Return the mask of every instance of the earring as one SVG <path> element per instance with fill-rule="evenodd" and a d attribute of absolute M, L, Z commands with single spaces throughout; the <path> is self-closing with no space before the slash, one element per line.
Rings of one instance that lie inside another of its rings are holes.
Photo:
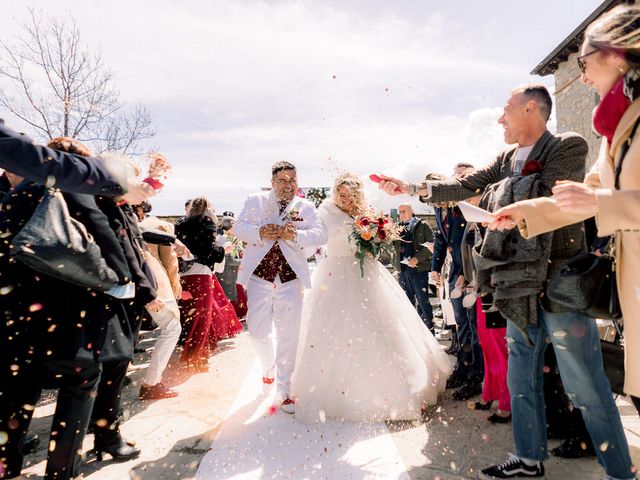
<path fill-rule="evenodd" d="M 626 73 L 623 68 L 619 65 L 617 65 L 617 68 L 621 74 L 625 74 Z"/>

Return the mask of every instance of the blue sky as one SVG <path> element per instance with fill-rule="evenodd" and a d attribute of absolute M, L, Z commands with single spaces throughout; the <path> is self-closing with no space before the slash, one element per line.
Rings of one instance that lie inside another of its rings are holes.
<path fill-rule="evenodd" d="M 525 82 L 542 81 L 553 90 L 553 78 L 531 77 L 528 72 L 601 3 L 593 0 L 538 0 L 534 2 L 497 0 L 451 2 L 359 0 L 349 1 L 284 1 L 104 0 L 41 0 L 35 3 L 44 13 L 71 13 L 78 21 L 86 45 L 102 53 L 104 61 L 114 72 L 124 100 L 147 105 L 159 132 L 152 142 L 174 164 L 174 171 L 164 190 L 153 201 L 156 214 L 179 214 L 185 198 L 206 194 L 219 210 L 239 210 L 246 195 L 269 183 L 269 166 L 277 160 L 289 160 L 298 166 L 301 186 L 330 185 L 340 168 L 364 175 L 374 172 L 392 173 L 416 180 L 431 170 L 449 173 L 454 163 L 464 160 L 483 166 L 503 147 L 500 127 L 495 122 L 511 88 Z M 0 0 L 3 12 L 0 28 L 2 38 L 16 31 L 16 22 L 26 17 L 25 3 Z M 370 189 L 367 194 L 374 205 L 389 209 L 395 202 Z M 9 125 L 21 126 L 2 111 Z"/>

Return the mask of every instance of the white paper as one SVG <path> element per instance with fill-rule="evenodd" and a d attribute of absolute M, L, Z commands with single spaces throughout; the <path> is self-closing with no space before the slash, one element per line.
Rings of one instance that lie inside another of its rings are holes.
<path fill-rule="evenodd" d="M 409 263 L 410 257 L 409 259 L 408 257 L 403 259 L 399 262 L 402 264 L 409 265 Z"/>
<path fill-rule="evenodd" d="M 460 209 L 464 217 L 467 222 L 491 223 L 496 219 L 495 215 L 485 210 L 475 206 L 467 202 L 461 201 L 457 205 Z"/>

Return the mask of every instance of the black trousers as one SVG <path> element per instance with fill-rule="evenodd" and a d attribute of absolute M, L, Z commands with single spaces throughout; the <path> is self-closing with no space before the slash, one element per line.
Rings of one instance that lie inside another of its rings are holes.
<path fill-rule="evenodd" d="M 3 393 L 0 397 L 0 431 L 8 433 L 7 442 L 0 447 L 0 458 L 6 469 L 5 475 L 9 478 L 20 475 L 23 462 L 22 449 L 35 406 L 39 399 L 43 388 L 58 388 L 57 402 L 52 424 L 48 452 L 45 480 L 66 480 L 78 475 L 81 457 L 80 453 L 93 406 L 95 392 L 100 378 L 101 365 L 91 360 L 37 362 L 20 368 L 17 371 L 1 375 Z"/>
<path fill-rule="evenodd" d="M 113 437 L 119 434 L 119 417 L 121 409 L 122 396 L 122 392 L 124 385 L 124 381 L 130 361 L 129 359 L 104 362 L 102 364 L 102 373 L 98 387 L 91 417 L 91 422 L 93 426 L 96 437 L 103 439 Z"/>

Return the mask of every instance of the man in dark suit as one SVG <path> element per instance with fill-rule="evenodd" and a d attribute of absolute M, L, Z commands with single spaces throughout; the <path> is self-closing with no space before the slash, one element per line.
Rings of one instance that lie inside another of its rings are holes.
<path fill-rule="evenodd" d="M 548 458 L 543 390 L 543 358 L 548 340 L 553 344 L 563 382 L 574 405 L 580 408 L 594 444 L 600 446 L 597 450 L 598 459 L 609 475 L 615 471 L 618 478 L 630 478 L 634 476 L 627 442 L 600 356 L 599 336 L 594 320 L 575 312 L 571 312 L 550 301 L 542 287 L 536 314 L 522 330 L 510 319 L 507 326 L 507 341 L 509 349 L 508 383 L 512 398 L 512 424 L 517 456 L 500 465 L 489 467 L 480 473 L 481 479 L 533 477 L 544 477 L 543 461 Z M 584 139 L 575 133 L 553 135 L 545 128 L 552 109 L 551 97 L 543 85 L 530 85 L 513 90 L 498 122 L 503 126 L 505 143 L 518 145 L 503 152 L 490 164 L 463 178 L 413 185 L 398 179 L 383 176 L 380 188 L 393 196 L 401 193 L 419 195 L 422 200 L 430 203 L 461 200 L 475 196 L 508 177 L 515 180 L 535 174 L 542 195 L 550 196 L 552 187 L 560 180 L 583 181 L 588 148 Z M 583 225 L 579 223 L 553 231 L 550 249 L 550 258 L 546 274 L 548 280 L 572 257 L 587 250 Z"/>
<path fill-rule="evenodd" d="M 394 269 L 399 272 L 399 283 L 412 303 L 418 306 L 421 318 L 430 331 L 434 333 L 432 308 L 429 299 L 429 274 L 431 263 L 431 253 L 424 243 L 433 242 L 433 232 L 430 226 L 422 220 L 414 216 L 413 207 L 407 203 L 398 207 L 400 223 L 404 226 L 400 241 L 394 242 Z"/>
<path fill-rule="evenodd" d="M 138 181 L 127 174 L 126 166 L 114 162 L 105 163 L 97 159 L 54 150 L 34 143 L 32 139 L 11 129 L 4 124 L 4 120 L 0 119 L 0 167 L 10 171 L 19 176 L 40 184 L 57 187 L 64 191 L 97 195 L 120 196 L 131 205 L 138 204 L 156 194 L 148 183 Z"/>

